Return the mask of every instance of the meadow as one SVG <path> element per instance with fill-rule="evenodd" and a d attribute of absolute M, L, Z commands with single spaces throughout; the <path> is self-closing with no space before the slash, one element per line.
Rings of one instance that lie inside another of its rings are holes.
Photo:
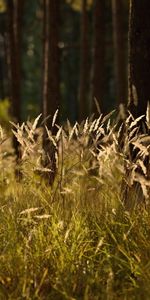
<path fill-rule="evenodd" d="M 42 144 L 42 133 L 40 116 L 33 122 L 28 121 L 20 126 L 12 123 L 12 132 L 0 127 L 0 299 L 19 300 L 23 299 L 90 300 L 115 300 L 150 299 L 150 221 L 149 164 L 145 163 L 149 160 L 149 143 L 150 139 L 148 133 L 140 134 L 139 125 L 143 117 L 134 120 L 130 113 L 122 126 L 112 122 L 112 113 L 104 117 L 100 116 L 97 120 L 88 119 L 81 124 L 75 123 L 74 127 L 68 122 L 62 128 L 55 124 L 55 116 L 52 125 L 59 129 L 55 137 L 47 130 L 47 137 L 54 146 L 56 154 L 57 172 L 53 185 L 49 186 L 47 178 L 51 170 L 42 166 L 43 153 Z M 13 133 L 20 143 L 22 156 L 17 167 L 12 145 L 12 137 Z M 19 168 L 22 175 L 20 180 L 15 177 L 15 168 Z M 147 112 L 145 124 L 150 129 L 149 110 Z M 136 156 L 131 155 L 136 151 Z"/>

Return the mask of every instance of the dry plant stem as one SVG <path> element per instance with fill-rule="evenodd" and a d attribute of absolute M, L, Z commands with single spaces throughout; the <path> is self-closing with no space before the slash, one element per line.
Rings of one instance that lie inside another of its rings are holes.
<path fill-rule="evenodd" d="M 60 189 L 60 192 L 63 202 L 63 208 L 64 210 L 65 202 L 65 198 L 63 194 L 61 192 L 62 192 L 63 180 L 63 175 L 64 161 L 64 153 L 63 138 L 63 134 L 61 131 L 61 162 L 60 177 L 59 185 Z"/>
<path fill-rule="evenodd" d="M 15 150 L 16 160 L 15 172 L 15 176 L 17 181 L 21 181 L 23 177 L 23 175 L 21 169 L 21 155 L 20 144 L 15 136 L 13 136 L 13 146 Z"/>
<path fill-rule="evenodd" d="M 47 178 L 50 185 L 53 185 L 56 174 L 57 169 L 56 166 L 56 159 L 55 155 L 57 150 L 56 149 L 52 142 L 53 141 L 50 141 L 46 135 L 46 133 L 44 133 L 43 138 L 43 144 L 44 154 L 43 167 L 50 169 L 50 171 L 46 177 Z"/>

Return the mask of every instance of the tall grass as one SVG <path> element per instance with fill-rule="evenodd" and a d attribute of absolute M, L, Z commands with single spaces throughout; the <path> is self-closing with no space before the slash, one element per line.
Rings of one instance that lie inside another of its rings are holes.
<path fill-rule="evenodd" d="M 0 134 L 0 262 L 0 299 L 82 299 L 86 300 L 111 299 L 150 299 L 150 239 L 149 166 L 147 162 L 149 158 L 149 134 L 140 134 L 138 124 L 141 119 L 134 120 L 131 113 L 124 123 L 124 128 L 112 124 L 110 120 L 111 115 L 93 120 L 87 119 L 84 123 L 71 126 L 69 122 L 62 128 L 58 126 L 58 132 L 56 136 L 52 136 L 50 132 L 46 133 L 56 149 L 57 173 L 53 186 L 49 186 L 44 175 L 53 171 L 42 167 L 42 160 L 44 155 L 42 147 L 42 129 L 37 126 L 40 121 L 40 116 L 32 123 L 28 122 L 20 126 L 13 124 L 13 131 L 21 145 L 22 158 L 19 167 L 23 175 L 19 182 L 15 177 L 15 161 L 10 138 L 1 127 Z M 136 156 L 133 160 L 132 153 L 136 149 Z M 149 121 L 147 113 L 147 127 Z"/>

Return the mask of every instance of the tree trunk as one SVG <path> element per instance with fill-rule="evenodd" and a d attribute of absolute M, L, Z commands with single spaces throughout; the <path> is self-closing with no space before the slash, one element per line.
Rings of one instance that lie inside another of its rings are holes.
<path fill-rule="evenodd" d="M 149 53 L 150 45 L 150 0 L 144 0 L 140 1 L 138 0 L 130 0 L 130 7 L 129 30 L 129 86 L 128 105 L 129 109 L 135 118 L 140 116 L 146 113 L 147 106 L 147 102 L 150 98 L 150 51 Z M 133 193 L 135 194 L 137 203 L 143 202 L 144 204 L 145 198 L 141 186 L 140 182 L 134 182 L 132 187 L 125 185 L 125 190 L 124 203 L 127 208 L 131 208 L 133 201 Z M 136 171 L 139 175 L 145 177 L 148 181 L 150 177 L 149 170 L 150 160 L 148 154 L 145 158 L 143 154 L 142 162 L 145 167 L 145 171 L 139 166 Z M 139 148 L 135 148 L 131 142 L 130 144 L 130 159 L 136 164 L 137 160 L 139 160 Z M 146 130 L 148 134 L 148 128 L 145 129 L 146 123 L 142 120 L 138 122 L 139 128 L 139 134 L 147 133 L 144 131 Z M 131 176 L 129 173 L 129 169 L 127 169 L 126 172 L 127 177 Z"/>
<path fill-rule="evenodd" d="M 43 76 L 44 74 L 43 83 L 43 117 L 51 116 L 50 117 L 51 120 L 59 106 L 59 100 L 60 96 L 59 91 L 59 50 L 58 46 L 59 40 L 59 0 L 55 1 L 56 0 L 44 0 L 44 69 Z M 50 121 L 47 121 L 47 127 L 52 130 Z"/>
<path fill-rule="evenodd" d="M 79 120 L 80 122 L 86 118 L 88 113 L 87 91 L 87 81 L 89 69 L 88 66 L 88 33 L 87 29 L 88 25 L 87 3 L 87 0 L 82 0 L 81 22 L 81 37 L 80 56 L 80 77 L 79 96 Z"/>
<path fill-rule="evenodd" d="M 15 1 L 11 0 L 7 0 L 7 5 L 8 27 L 8 63 L 10 86 L 11 109 L 15 122 L 21 122 L 21 53 L 22 33 L 22 16 L 23 12 L 24 0 L 17 0 Z M 13 139 L 13 143 L 15 150 L 18 161 L 20 155 L 19 150 L 19 144 L 15 137 Z"/>
<path fill-rule="evenodd" d="M 59 40 L 59 0 L 43 0 L 43 34 L 44 38 L 43 59 L 43 104 L 42 106 L 43 116 L 45 120 L 44 124 L 51 130 L 52 134 L 56 134 L 57 128 L 54 126 L 52 126 L 52 119 L 55 113 L 59 106 L 60 95 L 59 90 L 59 50 L 58 46 Z M 49 182 L 51 185 L 54 181 L 56 170 L 56 163 L 55 154 L 56 150 L 52 142 L 48 140 L 45 130 L 44 131 L 43 147 L 45 152 L 45 157 L 43 163 L 45 167 L 51 169 L 51 171 L 48 176 Z"/>
<path fill-rule="evenodd" d="M 9 57 L 9 65 L 10 87 L 11 92 L 12 108 L 12 112 L 16 122 L 21 122 L 21 54 L 22 32 L 22 16 L 24 1 L 22 0 L 16 0 L 15 2 L 12 0 L 7 0 L 8 23 L 8 35 Z"/>
<path fill-rule="evenodd" d="M 138 0 L 130 0 L 130 9 L 129 32 L 129 90 L 128 101 L 129 109 L 133 114 L 135 118 L 146 113 L 147 103 L 150 99 L 150 0 L 144 0 L 140 1 Z"/>
<path fill-rule="evenodd" d="M 115 78 L 116 94 L 117 106 L 122 103 L 125 104 L 127 101 L 127 80 L 126 59 L 126 52 L 125 35 L 123 17 L 124 9 L 123 4 L 123 0 L 112 0 L 112 14 L 113 26 L 114 46 L 114 52 L 115 72 Z"/>
<path fill-rule="evenodd" d="M 92 95 L 93 93 L 92 106 L 92 110 L 95 114 L 95 116 L 99 116 L 94 100 L 95 97 L 99 105 L 101 112 L 105 114 L 107 109 L 107 104 L 104 103 L 105 89 L 105 0 L 95 0 L 94 5 L 94 39 L 93 43 L 94 48 L 93 61 L 93 78 L 92 82 L 93 86 L 93 90 Z"/>

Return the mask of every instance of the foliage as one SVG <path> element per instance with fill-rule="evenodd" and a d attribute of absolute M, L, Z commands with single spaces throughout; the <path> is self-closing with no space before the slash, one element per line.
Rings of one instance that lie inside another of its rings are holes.
<path fill-rule="evenodd" d="M 0 13 L 4 13 L 6 10 L 6 1 L 4 0 L 0 0 Z"/>
<path fill-rule="evenodd" d="M 48 137 L 55 147 L 58 169 L 54 184 L 50 187 L 44 178 L 44 173 L 53 171 L 43 168 L 41 162 L 44 155 L 41 142 L 42 136 L 42 128 L 36 126 L 40 121 L 40 116 L 32 123 L 28 121 L 20 126 L 14 124 L 14 133 L 21 145 L 22 158 L 20 164 L 22 172 L 22 179 L 18 182 L 14 175 L 14 160 L 10 142 L 0 130 L 0 167 L 2 171 L 0 175 L 0 253 L 0 299 L 7 299 L 90 299 L 150 299 L 150 269 L 149 265 L 150 255 L 150 235 L 149 176 L 145 159 L 149 154 L 148 138 L 147 134 L 140 136 L 138 130 L 139 118 L 134 120 L 131 113 L 126 120 L 122 144 L 122 125 L 118 130 L 116 125 L 110 122 L 111 114 L 94 119 L 87 119 L 82 125 L 77 123 L 72 127 L 69 122 L 62 128 L 57 125 L 58 131 L 57 136 L 52 136 L 50 131 L 47 132 Z M 124 201 L 125 195 L 123 191 L 124 182 L 130 190 L 128 207 Z M 131 143 L 135 149 L 139 149 L 136 160 L 132 161 L 130 149 Z M 149 124 L 149 107 L 147 113 L 147 124 Z M 56 126 L 54 115 L 52 125 Z"/>
<path fill-rule="evenodd" d="M 5 98 L 7 99 L 1 100 L 0 101 L 0 124 L 4 126 L 8 126 L 8 123 L 10 119 L 10 112 L 9 114 L 10 107 L 10 103 L 9 99 Z"/>
<path fill-rule="evenodd" d="M 78 0 L 72 0 L 74 1 L 70 0 L 66 0 L 66 1 L 70 6 L 71 4 L 71 6 L 74 10 L 81 11 L 82 7 L 82 1 Z M 93 2 L 93 0 L 87 0 L 87 8 L 90 8 L 92 6 Z"/>

